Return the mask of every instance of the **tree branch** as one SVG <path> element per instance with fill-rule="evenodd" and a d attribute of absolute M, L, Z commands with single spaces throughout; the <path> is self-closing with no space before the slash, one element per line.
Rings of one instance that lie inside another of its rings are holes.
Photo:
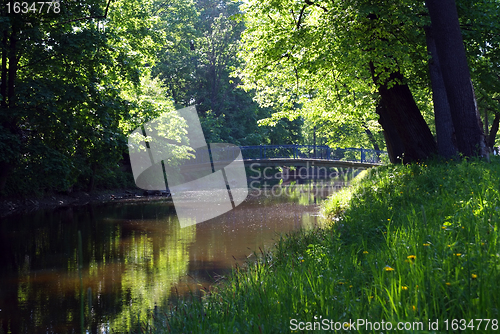
<path fill-rule="evenodd" d="M 302 8 L 298 18 L 296 26 L 297 30 L 301 29 L 300 28 L 300 26 L 302 18 L 304 11 L 307 6 L 305 4 Z"/>
<path fill-rule="evenodd" d="M 318 7 L 324 10 L 324 12 L 328 12 L 328 9 L 323 6 L 320 5 L 309 0 L 305 0 L 305 3 L 309 5 L 313 5 Z"/>
<path fill-rule="evenodd" d="M 81 21 L 93 19 L 106 19 L 108 14 L 109 7 L 111 2 L 111 0 L 108 0 L 107 7 L 106 5 L 105 13 L 104 15 L 94 16 L 85 17 L 76 19 L 70 20 L 53 25 L 51 28 L 54 28 L 64 24 Z"/>

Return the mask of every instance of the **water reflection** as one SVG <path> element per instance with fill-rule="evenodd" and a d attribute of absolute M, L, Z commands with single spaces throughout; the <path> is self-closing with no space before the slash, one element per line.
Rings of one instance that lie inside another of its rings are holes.
<path fill-rule="evenodd" d="M 317 200 L 335 189 L 331 185 L 321 192 L 320 187 L 309 183 L 301 184 L 294 183 L 278 186 L 269 186 L 254 190 L 244 203 L 228 213 L 206 222 L 181 229 L 171 203 L 160 201 L 144 203 L 109 204 L 38 212 L 27 215 L 4 218 L 0 222 L 0 333 L 80 333 L 80 312 L 83 312 L 85 332 L 96 333 L 113 331 L 128 332 L 140 321 L 146 319 L 147 311 L 157 306 L 164 306 L 174 296 L 209 285 L 220 275 L 225 275 L 236 262 L 242 263 L 258 249 L 272 246 L 278 234 L 301 228 L 309 228 L 318 224 Z M 80 229 L 83 241 L 82 256 L 83 268 L 81 272 L 84 295 L 83 311 L 80 303 L 80 279 L 78 267 L 77 235 Z"/>

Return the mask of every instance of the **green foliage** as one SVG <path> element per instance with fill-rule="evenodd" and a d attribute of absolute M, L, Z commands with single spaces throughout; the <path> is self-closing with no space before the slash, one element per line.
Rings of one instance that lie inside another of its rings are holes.
<path fill-rule="evenodd" d="M 492 164 L 476 160 L 457 162 L 451 161 L 403 166 L 386 166 L 372 169 L 357 177 L 353 186 L 333 195 L 325 204 L 324 215 L 335 218 L 330 226 L 308 232 L 298 232 L 278 240 L 272 252 L 262 254 L 256 263 L 249 263 L 247 268 L 237 267 L 227 281 L 213 288 L 202 298 L 180 303 L 156 320 L 155 332 L 178 332 L 211 333 L 232 331 L 246 333 L 273 333 L 290 331 L 291 319 L 302 321 L 320 321 L 325 318 L 341 322 L 357 319 L 391 322 L 395 328 L 398 322 L 423 322 L 424 328 L 417 332 L 428 333 L 428 319 L 440 322 L 439 332 L 457 332 L 451 326 L 451 319 L 498 319 L 499 315 L 497 305 L 500 299 L 496 286 L 500 277 L 498 253 L 500 249 L 498 242 L 500 163 L 497 158 Z M 483 322 L 480 332 L 497 332 L 491 326 L 486 330 Z M 449 319 L 448 330 L 443 327 L 445 319 Z M 376 332 L 361 328 L 360 332 Z"/>
<path fill-rule="evenodd" d="M 328 141 L 336 146 L 350 146 L 352 141 L 367 143 L 368 139 L 364 131 L 365 125 L 370 124 L 370 131 L 381 141 L 380 126 L 373 126 L 379 116 L 374 112 L 378 101 L 369 67 L 370 62 L 374 64 L 375 72 L 383 82 L 393 70 L 402 72 L 426 121 L 434 132 L 431 95 L 428 74 L 428 59 L 424 29 L 430 22 L 424 2 L 406 1 L 387 1 L 374 4 L 373 1 L 320 1 L 311 2 L 283 1 L 276 2 L 248 1 L 242 7 L 247 28 L 243 34 L 241 56 L 245 60 L 244 67 L 234 71 L 242 80 L 246 89 L 256 90 L 256 100 L 263 106 L 272 106 L 277 112 L 277 120 L 285 115 L 293 119 L 300 115 L 338 137 Z M 490 99 L 498 92 L 498 47 L 499 25 L 496 19 L 499 8 L 498 1 L 486 0 L 462 0 L 457 1 L 474 84 L 482 99 L 489 100 L 487 107 L 498 109 L 498 101 Z"/>

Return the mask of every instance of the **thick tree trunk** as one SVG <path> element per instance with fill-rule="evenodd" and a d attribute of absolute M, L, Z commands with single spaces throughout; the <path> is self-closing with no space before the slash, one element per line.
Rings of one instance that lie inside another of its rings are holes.
<path fill-rule="evenodd" d="M 381 102 L 377 106 L 376 111 L 379 116 L 379 122 L 384 130 L 383 132 L 389 157 L 391 163 L 401 163 L 404 151 L 404 147 L 395 126 L 392 121 L 387 115 L 388 115 L 387 111 L 381 110 L 385 108 Z"/>
<path fill-rule="evenodd" d="M 435 43 L 432 33 L 432 27 L 426 27 L 425 29 L 428 53 L 432 56 L 429 62 L 429 71 L 431 82 L 433 97 L 434 110 L 437 142 L 438 154 L 446 158 L 450 158 L 457 155 L 457 149 L 454 140 L 454 131 L 449 104 L 443 79 L 440 66 L 439 58 L 437 54 Z"/>
<path fill-rule="evenodd" d="M 409 87 L 405 84 L 400 84 L 404 81 L 404 77 L 398 72 L 391 73 L 388 80 L 381 83 L 375 73 L 374 65 L 371 62 L 370 66 L 373 79 L 375 84 L 379 87 L 378 89 L 383 107 L 379 109 L 379 115 L 384 119 L 380 123 L 389 136 L 390 129 L 387 127 L 390 121 L 395 129 L 404 148 L 403 163 L 407 163 L 424 160 L 428 158 L 433 154 L 437 153 L 436 144 L 429 128 L 422 116 L 415 102 Z M 388 82 L 395 82 L 389 89 Z M 391 139 L 391 145 L 396 144 Z"/>
<path fill-rule="evenodd" d="M 456 5 L 454 0 L 427 0 L 427 5 L 429 12 L 438 56 L 440 63 L 445 86 L 456 136 L 457 147 L 459 151 L 466 156 L 481 155 L 486 155 L 486 149 L 485 140 L 477 109 L 462 37 L 459 24 Z"/>

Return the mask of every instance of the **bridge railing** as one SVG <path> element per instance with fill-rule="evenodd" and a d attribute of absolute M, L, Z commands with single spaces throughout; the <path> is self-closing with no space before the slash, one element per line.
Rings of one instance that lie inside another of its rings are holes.
<path fill-rule="evenodd" d="M 240 149 L 244 160 L 282 159 L 315 159 L 359 162 L 370 163 L 379 163 L 388 161 L 387 152 L 361 148 L 339 148 L 333 149 L 328 146 L 300 145 L 261 145 L 257 146 L 241 146 Z M 209 150 L 212 159 L 216 157 L 220 161 L 232 161 L 237 159 L 239 153 L 237 147 L 227 147 L 223 148 L 213 148 Z M 185 163 L 189 164 L 210 163 L 209 155 L 193 153 L 197 157 Z"/>
<path fill-rule="evenodd" d="M 361 148 L 339 148 L 333 149 L 328 146 L 300 145 L 262 145 L 258 146 L 240 146 L 244 160 L 288 158 L 293 159 L 313 159 L 336 160 L 362 162 L 375 163 L 379 163 L 387 160 L 387 152 Z"/>

